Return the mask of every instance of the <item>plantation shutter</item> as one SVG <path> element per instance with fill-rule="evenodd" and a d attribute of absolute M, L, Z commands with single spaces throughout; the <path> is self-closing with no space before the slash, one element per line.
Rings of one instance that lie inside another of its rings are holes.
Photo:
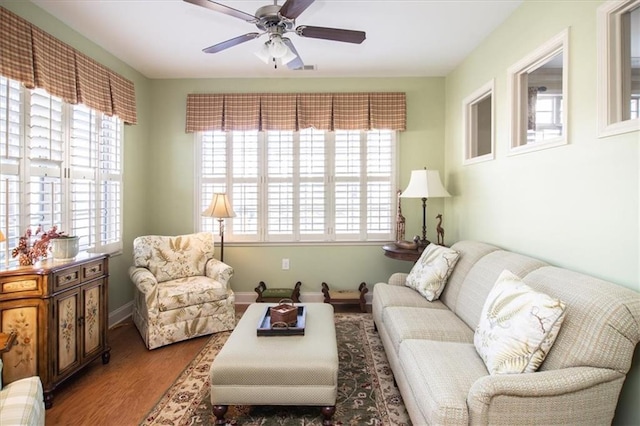
<path fill-rule="evenodd" d="M 11 248 L 16 247 L 23 226 L 20 215 L 20 206 L 22 198 L 20 171 L 19 165 L 24 151 L 20 148 L 20 130 L 23 125 L 22 121 L 23 107 L 21 96 L 20 83 L 0 77 L 0 227 L 5 233 L 6 241 L 0 254 L 0 265 L 7 267 L 11 258 Z"/>
<path fill-rule="evenodd" d="M 294 145 L 293 132 L 273 132 L 266 132 L 267 166 L 266 180 L 267 212 L 267 235 L 270 240 L 277 240 L 279 236 L 288 236 L 289 241 L 293 235 L 294 217 Z"/>
<path fill-rule="evenodd" d="M 62 183 L 63 139 L 63 102 L 60 98 L 50 95 L 42 89 L 32 90 L 29 97 L 30 111 L 27 134 L 26 194 L 30 209 L 29 216 L 29 224 L 42 226 L 42 228 L 48 229 L 55 225 L 59 225 L 62 219 L 63 193 Z"/>
<path fill-rule="evenodd" d="M 300 132 L 299 174 L 300 178 L 299 201 L 300 238 L 305 240 L 305 236 L 316 236 L 325 234 L 327 224 L 325 220 L 325 201 L 327 197 L 325 185 L 326 173 L 326 156 L 325 131 L 307 129 Z"/>
<path fill-rule="evenodd" d="M 259 190 L 261 167 L 259 157 L 258 131 L 251 132 L 229 132 L 231 139 L 232 165 L 231 169 L 232 183 L 231 190 L 234 210 L 237 216 L 233 221 L 233 234 L 242 239 L 243 236 L 256 238 L 259 228 L 259 209 L 261 201 L 259 197 Z"/>

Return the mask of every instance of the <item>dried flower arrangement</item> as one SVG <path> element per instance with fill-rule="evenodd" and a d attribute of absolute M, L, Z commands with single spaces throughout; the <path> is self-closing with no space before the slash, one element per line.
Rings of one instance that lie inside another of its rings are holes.
<path fill-rule="evenodd" d="M 51 239 L 67 236 L 63 231 L 58 232 L 57 226 L 53 226 L 50 230 L 44 232 L 41 226 L 38 226 L 34 234 L 29 227 L 24 235 L 19 238 L 18 246 L 12 250 L 12 257 L 19 256 L 19 264 L 22 266 L 32 265 L 43 257 L 47 257 L 47 250 Z M 32 237 L 36 237 L 34 241 L 32 241 Z"/>

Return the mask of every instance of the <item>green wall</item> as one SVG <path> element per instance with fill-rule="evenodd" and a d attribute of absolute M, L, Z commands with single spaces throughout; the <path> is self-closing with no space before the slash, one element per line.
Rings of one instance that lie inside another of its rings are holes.
<path fill-rule="evenodd" d="M 561 1 L 551 2 L 525 1 L 517 10 L 446 78 L 446 184 L 455 196 L 446 202 L 450 238 L 480 240 L 545 260 L 553 264 L 584 272 L 640 291 L 639 269 L 639 132 L 601 139 L 597 137 L 596 118 L 597 108 L 596 11 L 601 2 L 585 1 Z M 549 39 L 570 26 L 569 54 L 568 145 L 515 156 L 507 156 L 509 137 L 507 86 L 507 69 Z M 462 99 L 495 77 L 496 160 L 467 166 L 462 166 Z M 633 368 L 625 384 L 616 417 L 618 424 L 640 424 L 640 408 L 637 403 L 640 392 L 640 355 L 637 350 Z"/>
<path fill-rule="evenodd" d="M 302 78 L 298 79 L 243 79 L 155 80 L 151 82 L 152 128 L 150 133 L 151 147 L 148 154 L 150 163 L 148 186 L 150 211 L 160 212 L 149 216 L 149 228 L 152 233 L 178 234 L 193 232 L 198 211 L 194 211 L 195 160 L 194 149 L 195 135 L 184 133 L 186 98 L 188 93 L 260 92 L 398 91 L 407 93 L 407 131 L 401 132 L 399 140 L 399 188 L 406 188 L 411 170 L 426 167 L 444 170 L 444 78 L 328 79 Z M 260 280 L 265 281 L 269 286 L 290 285 L 299 280 L 303 283 L 302 292 L 320 292 L 320 283 L 325 281 L 337 289 L 354 288 L 362 281 L 372 284 L 386 280 L 394 272 L 408 270 L 412 264 L 385 258 L 380 244 L 338 245 L 334 244 L 261 246 L 257 245 L 235 245 L 226 243 L 224 261 L 235 268 L 232 286 L 235 291 L 251 293 Z M 422 209 L 419 200 L 403 199 L 403 213 L 407 219 L 407 238 L 421 232 Z M 435 215 L 443 210 L 443 200 L 430 200 L 428 205 L 429 217 L 428 230 L 435 230 Z M 281 258 L 290 258 L 290 271 L 281 270 Z"/>

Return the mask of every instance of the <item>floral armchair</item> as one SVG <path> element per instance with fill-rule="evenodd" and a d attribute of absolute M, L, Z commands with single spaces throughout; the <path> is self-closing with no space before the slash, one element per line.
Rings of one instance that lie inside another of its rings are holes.
<path fill-rule="evenodd" d="M 135 285 L 134 297 L 133 320 L 149 350 L 172 343 L 204 335 L 233 329 L 235 325 L 235 296 L 228 283 L 233 273 L 232 268 L 214 258 L 214 247 L 213 234 L 206 232 L 177 236 L 142 236 L 135 239 L 133 245 L 134 264 L 129 270 L 130 277 Z"/>

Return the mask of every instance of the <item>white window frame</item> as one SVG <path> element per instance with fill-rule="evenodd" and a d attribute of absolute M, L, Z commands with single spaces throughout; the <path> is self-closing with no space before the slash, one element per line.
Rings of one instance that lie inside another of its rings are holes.
<path fill-rule="evenodd" d="M 508 98 L 510 102 L 510 134 L 511 138 L 508 155 L 516 155 L 564 145 L 568 144 L 569 139 L 568 112 L 569 101 L 568 97 L 569 78 L 569 29 L 567 28 L 546 42 L 508 69 Z M 523 77 L 539 68 L 560 52 L 563 56 L 562 85 L 562 116 L 563 130 L 561 136 L 540 142 L 532 143 L 527 143 L 526 133 L 527 123 L 527 99 L 524 94 L 526 87 L 523 83 Z"/>
<path fill-rule="evenodd" d="M 89 151 L 93 150 L 91 165 L 78 170 L 73 166 L 71 158 L 72 144 L 72 111 L 76 106 L 62 102 L 61 118 L 62 128 L 62 149 L 60 157 L 39 159 L 30 158 L 30 128 L 31 112 L 30 99 L 36 91 L 41 89 L 29 90 L 20 84 L 19 125 L 11 125 L 12 131 L 18 133 L 19 147 L 18 157 L 6 156 L 4 152 L 0 153 L 0 172 L 17 180 L 17 189 L 10 197 L 7 193 L 8 186 L 4 181 L 0 182 L 5 198 L 2 204 L 7 210 L 1 213 L 4 220 L 0 227 L 7 239 L 2 248 L 2 261 L 0 267 L 9 267 L 18 263 L 18 259 L 11 256 L 12 251 L 27 228 L 31 228 L 33 233 L 39 224 L 47 231 L 53 224 L 68 235 L 80 236 L 81 251 L 100 252 L 115 254 L 121 252 L 123 247 L 123 155 L 124 123 L 116 117 L 109 117 L 99 112 L 94 112 L 93 124 L 96 130 L 88 138 Z M 52 213 L 42 222 L 32 220 L 33 214 L 29 197 L 38 196 L 30 192 L 30 180 L 32 176 L 47 176 L 60 181 L 56 184 L 60 193 L 43 192 L 43 197 L 56 197 L 56 213 Z M 91 236 L 78 232 L 73 226 L 74 201 L 72 180 L 80 178 L 93 183 L 92 203 L 90 208 L 95 224 L 89 227 Z M 107 191 L 110 198 L 106 201 L 101 186 L 106 185 L 115 186 L 116 190 Z M 112 131 L 108 132 L 102 125 L 104 120 L 112 121 Z M 101 211 L 108 210 L 108 220 L 103 220 Z M 110 166 L 105 170 L 100 164 L 106 162 Z M 104 207 L 108 203 L 116 204 L 112 207 Z M 5 82 L 10 80 L 0 76 Z M 76 143 L 84 139 L 76 138 Z M 9 216 L 14 217 L 10 224 Z"/>
<path fill-rule="evenodd" d="M 622 120 L 622 109 L 624 93 L 623 72 L 626 64 L 622 54 L 624 40 L 622 18 L 624 14 L 640 6 L 640 0 L 614 1 L 609 0 L 602 4 L 597 10 L 597 30 L 598 94 L 598 129 L 599 137 L 606 137 L 640 130 L 640 117 L 634 119 Z"/>
<path fill-rule="evenodd" d="M 464 143 L 463 152 L 463 165 L 468 165 L 493 160 L 495 157 L 495 102 L 494 91 L 495 79 L 492 79 L 473 92 L 462 101 L 463 113 L 463 139 Z M 478 105 L 489 98 L 491 99 L 490 120 L 490 152 L 482 155 L 478 155 Z"/>
<path fill-rule="evenodd" d="M 258 233 L 254 235 L 239 235 L 233 233 L 233 221 L 238 219 L 238 213 L 236 209 L 236 218 L 225 219 L 225 242 L 232 243 L 268 244 L 341 243 L 359 243 L 387 241 L 394 239 L 395 231 L 395 212 L 397 208 L 397 178 L 398 132 L 392 132 L 391 167 L 389 182 L 390 186 L 389 197 L 390 208 L 389 215 L 389 233 L 367 233 L 367 215 L 360 214 L 360 233 L 338 234 L 335 230 L 335 200 L 333 195 L 335 182 L 349 180 L 349 178 L 341 178 L 327 172 L 335 169 L 335 132 L 326 131 L 324 141 L 324 176 L 320 179 L 309 179 L 324 184 L 324 232 L 316 234 L 300 234 L 297 221 L 300 210 L 298 202 L 294 200 L 294 231 L 287 235 L 267 234 L 267 183 L 274 180 L 268 177 L 266 171 L 266 132 L 258 132 L 259 170 L 257 181 L 259 202 L 258 221 Z M 202 162 L 204 132 L 196 132 L 194 137 L 195 141 L 195 202 L 194 217 L 195 231 L 210 231 L 217 234 L 219 229 L 217 219 L 202 217 L 202 213 L 210 201 L 203 190 L 205 183 L 213 184 L 203 177 Z M 226 165 L 227 171 L 225 181 L 219 180 L 214 186 L 214 192 L 227 192 L 233 206 L 233 196 L 228 189 L 232 187 L 232 165 L 229 153 L 232 149 L 227 149 L 226 156 L 227 160 Z M 299 157 L 300 153 L 299 132 L 294 132 L 294 170 L 299 168 Z M 360 170 L 361 176 L 366 176 L 366 144 L 362 143 L 360 150 L 361 163 Z M 303 179 L 295 172 L 292 181 L 295 189 Z M 376 182 L 374 177 L 359 183 L 363 189 L 369 182 Z M 362 190 L 360 194 L 361 206 L 365 201 L 365 194 Z M 231 132 L 227 132 L 226 139 L 229 143 Z M 296 194 L 294 188 L 294 199 Z"/>

